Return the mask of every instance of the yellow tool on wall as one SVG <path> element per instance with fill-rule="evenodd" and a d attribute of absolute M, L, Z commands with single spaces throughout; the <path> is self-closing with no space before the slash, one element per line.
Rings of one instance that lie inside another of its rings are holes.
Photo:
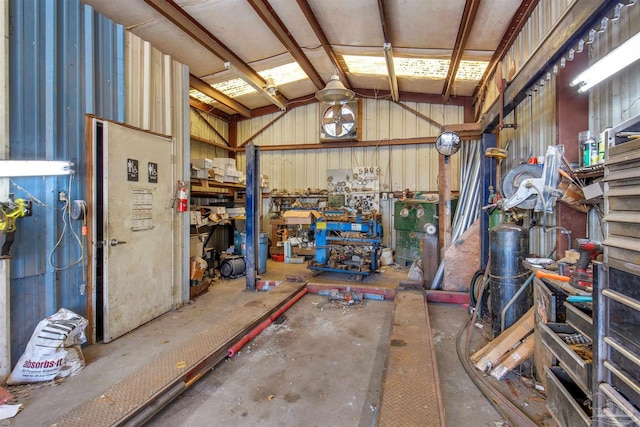
<path fill-rule="evenodd" d="M 11 194 L 7 202 L 0 202 L 0 242 L 2 242 L 0 253 L 0 259 L 10 258 L 10 249 L 14 239 L 14 234 L 16 230 L 16 219 L 31 215 L 32 211 L 32 202 L 22 199 L 14 199 Z"/>

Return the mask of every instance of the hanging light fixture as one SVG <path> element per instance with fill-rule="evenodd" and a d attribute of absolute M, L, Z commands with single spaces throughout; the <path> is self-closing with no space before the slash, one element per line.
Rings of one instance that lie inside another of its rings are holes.
<path fill-rule="evenodd" d="M 315 96 L 319 101 L 331 104 L 343 104 L 349 102 L 355 97 L 355 93 L 351 90 L 346 88 L 340 80 L 339 76 L 337 75 L 332 75 L 330 81 L 326 84 L 325 88 L 316 92 Z"/>

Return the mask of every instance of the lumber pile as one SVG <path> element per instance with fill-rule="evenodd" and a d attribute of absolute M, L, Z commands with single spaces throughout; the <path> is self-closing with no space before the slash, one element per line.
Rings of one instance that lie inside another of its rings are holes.
<path fill-rule="evenodd" d="M 477 369 L 483 372 L 487 372 L 496 379 L 500 380 L 506 376 L 509 371 L 517 367 L 522 363 L 533 355 L 535 347 L 534 335 L 532 334 L 534 327 L 534 309 L 532 308 L 509 328 L 504 331 L 495 339 L 471 356 L 471 361 Z"/>

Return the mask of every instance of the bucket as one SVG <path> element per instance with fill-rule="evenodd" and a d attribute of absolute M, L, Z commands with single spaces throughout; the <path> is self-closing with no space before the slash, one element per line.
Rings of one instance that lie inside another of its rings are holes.
<path fill-rule="evenodd" d="M 258 258 L 258 273 L 263 275 L 266 271 L 266 266 L 268 255 L 268 233 L 260 233 L 259 239 Z M 246 255 L 246 232 L 240 232 L 236 231 L 234 234 L 234 245 L 235 253 L 239 255 Z"/>
<path fill-rule="evenodd" d="M 267 269 L 268 247 L 268 233 L 260 233 L 259 240 L 259 255 L 258 253 L 259 274 L 265 274 Z"/>
<path fill-rule="evenodd" d="M 384 248 L 381 255 L 380 262 L 382 266 L 387 266 L 393 264 L 393 250 L 390 248 Z"/>

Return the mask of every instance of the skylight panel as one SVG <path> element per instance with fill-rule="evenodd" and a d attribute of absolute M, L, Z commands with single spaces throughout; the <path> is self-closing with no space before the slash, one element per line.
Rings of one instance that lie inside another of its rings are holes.
<path fill-rule="evenodd" d="M 190 97 L 194 98 L 204 103 L 211 105 L 213 105 L 217 103 L 217 101 L 211 97 L 195 89 L 190 89 L 189 93 Z"/>
<path fill-rule="evenodd" d="M 479 81 L 482 77 L 489 63 L 488 61 L 470 61 L 462 60 L 458 68 L 456 76 L 456 80 Z"/>
<path fill-rule="evenodd" d="M 272 78 L 276 86 L 278 86 L 308 78 L 297 62 L 293 62 L 258 72 L 259 75 L 265 79 Z M 235 78 L 211 85 L 216 89 L 230 97 L 233 98 L 248 94 L 258 92 L 253 87 L 240 78 Z"/>
<path fill-rule="evenodd" d="M 434 79 L 445 79 L 450 65 L 450 60 L 446 59 L 420 58 L 401 58 L 395 57 L 394 62 L 395 73 L 399 77 L 421 78 Z M 364 75 L 376 75 L 387 76 L 387 71 L 384 57 L 344 55 L 343 58 L 348 68 L 350 73 Z M 480 80 L 488 64 L 488 61 L 461 61 L 455 80 Z"/>

